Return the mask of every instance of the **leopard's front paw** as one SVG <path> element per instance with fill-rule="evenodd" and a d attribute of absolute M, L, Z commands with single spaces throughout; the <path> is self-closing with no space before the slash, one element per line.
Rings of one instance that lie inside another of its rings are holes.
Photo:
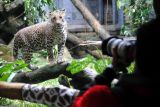
<path fill-rule="evenodd" d="M 30 64 L 29 63 L 28 68 L 31 69 L 33 71 L 37 70 L 38 69 L 39 69 L 37 66 Z"/>
<path fill-rule="evenodd" d="M 57 63 L 62 63 L 66 61 L 63 59 L 58 59 Z"/>

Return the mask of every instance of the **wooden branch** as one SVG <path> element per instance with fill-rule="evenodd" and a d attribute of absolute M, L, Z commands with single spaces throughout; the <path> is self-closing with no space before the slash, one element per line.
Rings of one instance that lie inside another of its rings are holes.
<path fill-rule="evenodd" d="M 75 45 L 77 46 L 75 47 L 83 47 L 87 49 L 91 49 L 92 48 L 97 49 L 101 49 L 101 47 L 102 41 L 84 41 L 79 38 L 75 36 L 71 33 L 69 33 L 67 38 L 67 42 L 68 41 L 74 44 Z M 74 47 L 73 46 L 73 48 L 74 48 Z"/>
<path fill-rule="evenodd" d="M 68 41 L 76 45 L 79 44 L 84 43 L 84 41 L 75 36 L 71 33 L 68 33 L 67 40 Z"/>
<path fill-rule="evenodd" d="M 106 39 L 106 38 L 110 37 L 110 35 L 103 27 L 96 19 L 92 14 L 87 8 L 87 6 L 86 8 L 80 0 L 71 0 L 72 2 L 75 6 L 81 13 L 86 20 L 91 26 L 95 31 L 97 34 L 98 32 L 98 34 L 102 40 Z"/>
<path fill-rule="evenodd" d="M 70 76 L 68 72 L 66 71 L 66 67 L 67 67 L 69 63 L 66 62 L 64 63 L 53 65 L 47 65 L 43 67 L 32 72 L 21 72 L 16 74 L 12 80 L 12 82 L 16 82 L 31 83 L 37 83 L 45 81 L 51 79 L 56 78 L 61 74 L 69 75 Z"/>
<path fill-rule="evenodd" d="M 102 52 L 97 50 L 97 51 L 86 50 L 86 52 L 98 59 L 106 58 L 102 53 Z"/>
<path fill-rule="evenodd" d="M 103 58 L 103 55 L 98 53 L 93 52 L 91 49 L 94 48 L 95 50 L 100 49 L 101 49 L 101 43 L 103 42 L 100 41 L 95 44 L 89 44 L 89 41 L 87 44 L 87 41 L 84 41 L 70 33 L 69 33 L 67 38 L 67 42 L 68 41 L 74 44 L 76 49 L 78 47 L 83 47 L 83 48 L 86 52 L 90 54 L 96 58 L 99 58 L 97 59 L 102 58 Z M 88 44 L 90 45 L 87 45 Z"/>

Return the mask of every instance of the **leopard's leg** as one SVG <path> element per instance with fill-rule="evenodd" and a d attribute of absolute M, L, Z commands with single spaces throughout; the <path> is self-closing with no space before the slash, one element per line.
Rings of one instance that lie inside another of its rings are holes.
<path fill-rule="evenodd" d="M 22 59 L 22 52 L 24 46 L 25 48 L 25 43 L 23 39 L 22 40 L 23 36 L 24 35 L 20 35 L 19 33 L 17 34 L 15 34 L 13 48 L 13 56 L 15 60 L 18 59 Z"/>
<path fill-rule="evenodd" d="M 35 66 L 31 64 L 30 64 L 32 56 L 32 53 L 30 52 L 25 51 L 24 53 L 23 51 L 23 57 L 25 61 L 28 65 L 28 69 L 29 68 L 33 71 L 39 68 Z"/>
<path fill-rule="evenodd" d="M 48 47 L 47 50 L 48 55 L 48 59 L 49 63 L 53 64 L 56 63 L 55 58 L 53 54 L 53 52 L 52 47 Z"/>
<path fill-rule="evenodd" d="M 23 57 L 26 63 L 29 64 L 30 64 L 32 56 L 32 53 L 30 52 L 25 51 L 24 53 L 23 51 Z"/>
<path fill-rule="evenodd" d="M 21 38 L 17 35 L 15 35 L 16 37 L 14 39 L 13 50 L 13 54 L 14 60 L 18 59 L 19 57 L 18 58 L 19 53 L 19 49 L 22 47 L 23 43 L 21 42 L 23 42 Z"/>
<path fill-rule="evenodd" d="M 58 47 L 58 58 L 57 62 L 60 63 L 64 61 L 63 57 L 65 45 L 65 43 L 61 43 L 63 44 L 59 44 Z"/>

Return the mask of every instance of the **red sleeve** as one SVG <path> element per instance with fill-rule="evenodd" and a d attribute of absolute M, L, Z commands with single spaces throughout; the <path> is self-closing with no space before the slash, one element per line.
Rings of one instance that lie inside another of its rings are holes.
<path fill-rule="evenodd" d="M 96 85 L 94 86 L 89 89 L 81 96 L 77 98 L 76 99 L 72 107 L 120 107 L 120 104 L 119 106 L 118 102 L 115 97 L 112 93 L 112 92 L 107 86 L 103 85 Z"/>

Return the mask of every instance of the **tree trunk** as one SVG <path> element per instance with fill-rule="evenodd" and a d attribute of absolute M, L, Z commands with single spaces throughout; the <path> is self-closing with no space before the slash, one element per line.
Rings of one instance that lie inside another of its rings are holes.
<path fill-rule="evenodd" d="M 96 19 L 92 14 L 87 8 L 87 6 L 86 8 L 80 0 L 71 0 L 72 2 L 75 6 L 81 13 L 86 20 L 91 26 L 95 31 L 97 34 L 98 32 L 98 34 L 102 40 L 106 39 L 106 38 L 110 37 L 110 35 L 103 27 Z"/>

